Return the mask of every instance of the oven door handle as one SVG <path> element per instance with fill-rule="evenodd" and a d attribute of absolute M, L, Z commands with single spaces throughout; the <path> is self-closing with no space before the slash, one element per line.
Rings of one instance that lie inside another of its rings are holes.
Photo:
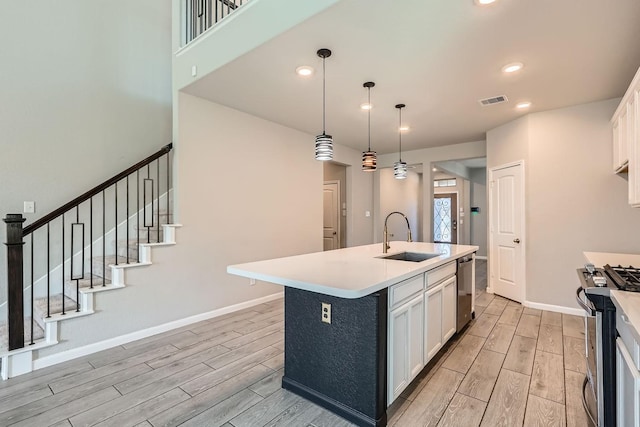
<path fill-rule="evenodd" d="M 580 287 L 578 287 L 576 291 L 576 300 L 579 306 L 584 309 L 587 314 L 592 317 L 596 315 L 596 310 L 590 307 L 586 304 L 584 302 L 580 296 L 581 293 L 584 293 L 584 288 Z"/>

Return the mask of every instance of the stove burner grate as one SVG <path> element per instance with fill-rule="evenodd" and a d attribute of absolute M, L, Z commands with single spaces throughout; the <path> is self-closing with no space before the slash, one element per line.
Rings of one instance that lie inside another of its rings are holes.
<path fill-rule="evenodd" d="M 618 288 L 622 290 L 636 292 L 640 292 L 640 269 L 631 266 L 627 267 L 619 266 L 612 267 L 608 264 L 604 266 L 604 270 Z"/>

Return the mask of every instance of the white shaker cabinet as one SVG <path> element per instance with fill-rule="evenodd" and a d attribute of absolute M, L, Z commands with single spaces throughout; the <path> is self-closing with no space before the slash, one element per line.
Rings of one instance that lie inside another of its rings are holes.
<path fill-rule="evenodd" d="M 616 341 L 616 383 L 617 427 L 640 427 L 640 336 L 636 328 L 629 319 L 629 314 L 624 312 L 623 305 L 618 299 L 614 297 L 613 301 L 616 307 L 616 329 L 619 335 Z M 627 309 L 634 310 L 634 305 L 627 301 L 625 305 Z"/>
<path fill-rule="evenodd" d="M 391 404 L 420 372 L 429 361 L 456 332 L 457 320 L 457 299 L 456 262 L 454 261 L 389 287 L 388 348 L 388 377 L 387 404 Z"/>
<path fill-rule="evenodd" d="M 621 427 L 640 427 L 640 374 L 633 362 L 632 357 L 621 338 L 617 338 L 616 343 L 616 386 L 617 390 L 616 394 L 617 406 L 617 425 Z"/>
<path fill-rule="evenodd" d="M 633 87 L 632 96 L 627 104 L 627 127 L 628 141 L 629 163 L 628 174 L 629 196 L 629 203 L 635 207 L 640 207 L 640 82 Z"/>
<path fill-rule="evenodd" d="M 456 333 L 457 313 L 457 288 L 456 277 L 454 276 L 443 283 L 443 302 L 442 325 L 443 343 L 445 343 Z"/>
<path fill-rule="evenodd" d="M 398 397 L 411 381 L 423 369 L 423 307 L 424 303 L 422 291 L 423 287 L 423 274 L 399 286 L 395 285 L 392 289 L 392 305 L 394 293 L 398 295 L 406 295 L 410 290 L 417 288 L 416 292 L 408 295 L 408 299 L 404 298 L 404 302 L 393 305 L 389 314 L 388 379 L 388 400 L 389 404 Z"/>
<path fill-rule="evenodd" d="M 628 151 L 628 143 L 626 131 L 627 113 L 626 106 L 625 106 L 613 122 L 613 138 L 614 144 L 613 148 L 614 152 L 613 157 L 613 166 L 614 172 L 621 172 L 626 168 L 629 162 Z"/>
<path fill-rule="evenodd" d="M 635 207 L 640 207 L 640 108 L 639 104 L 640 86 L 640 71 L 639 69 L 611 119 L 612 129 L 613 151 L 613 168 L 616 173 L 621 173 L 628 172 L 628 198 L 629 204 Z"/>
<path fill-rule="evenodd" d="M 457 291 L 456 276 L 454 275 L 431 287 L 425 293 L 425 311 L 424 364 L 428 362 L 456 332 L 457 310 L 456 312 L 457 296 Z"/>
<path fill-rule="evenodd" d="M 443 344 L 442 335 L 442 319 L 443 297 L 443 290 L 442 286 L 436 286 L 425 292 L 425 336 L 424 340 L 425 346 L 424 350 L 425 364 L 439 351 Z"/>

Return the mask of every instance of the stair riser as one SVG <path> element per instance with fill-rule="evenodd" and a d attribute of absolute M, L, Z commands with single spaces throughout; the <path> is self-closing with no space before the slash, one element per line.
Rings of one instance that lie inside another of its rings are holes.
<path fill-rule="evenodd" d="M 134 245 L 130 245 L 130 246 L 126 248 L 123 246 L 118 248 L 118 256 L 124 257 L 126 258 L 128 252 L 129 262 L 130 263 L 137 262 L 138 258 L 138 245 L 136 244 Z"/>
<path fill-rule="evenodd" d="M 91 288 L 90 284 L 88 280 L 80 281 L 79 292 L 77 291 L 76 282 L 74 281 L 70 281 L 65 283 L 65 295 L 74 301 L 78 301 L 77 297 L 80 292 L 79 298 L 82 299 L 82 295 L 81 293 L 83 289 L 89 289 Z M 93 277 L 93 287 L 95 288 L 103 286 L 103 278 L 101 277 Z M 104 282 L 105 285 L 109 285 L 111 282 L 105 279 Z"/>
<path fill-rule="evenodd" d="M 92 272 L 95 276 L 100 277 L 104 277 L 106 281 L 111 281 L 112 279 L 112 272 L 108 261 L 104 267 L 104 274 L 103 271 L 103 266 L 102 262 L 98 263 L 94 263 L 92 270 Z"/>
<path fill-rule="evenodd" d="M 85 273 L 85 279 L 72 280 L 68 277 L 71 269 L 62 269 L 58 276 L 62 279 L 51 282 L 51 293 L 59 292 L 62 285 L 63 293 L 51 296 L 49 314 L 47 308 L 47 300 L 40 295 L 33 301 L 33 312 L 34 322 L 25 320 L 25 347 L 32 343 L 30 337 L 32 325 L 35 344 L 32 352 L 7 353 L 9 358 L 1 362 L 14 360 L 6 366 L 15 366 L 11 370 L 5 369 L 5 364 L 0 364 L 0 373 L 3 379 L 31 372 L 34 367 L 32 357 L 39 349 L 58 344 L 58 333 L 60 322 L 94 314 L 94 296 L 103 291 L 108 291 L 125 287 L 125 270 L 143 265 L 151 265 L 151 249 L 161 246 L 170 246 L 175 244 L 175 229 L 181 224 L 172 224 L 157 230 L 141 230 L 140 244 L 147 243 L 145 238 L 148 234 L 150 242 L 155 243 L 159 241 L 163 245 L 147 245 L 139 246 L 138 241 L 125 241 L 115 246 L 123 257 L 108 255 L 104 257 L 94 255 L 91 260 L 85 259 L 84 268 L 88 267 L 93 271 Z M 102 277 L 104 275 L 106 287 L 102 287 Z M 123 267 L 111 268 L 116 262 Z M 61 313 L 64 300 L 65 314 Z M 25 356 L 24 364 L 20 358 Z M 165 233 L 168 241 L 164 242 Z M 125 258 L 129 254 L 129 261 Z M 90 290 L 92 283 L 94 289 Z M 123 265 L 128 263 L 134 265 Z"/>

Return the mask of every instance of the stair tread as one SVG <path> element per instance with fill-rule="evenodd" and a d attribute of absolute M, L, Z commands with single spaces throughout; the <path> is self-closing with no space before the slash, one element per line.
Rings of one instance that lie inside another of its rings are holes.
<path fill-rule="evenodd" d="M 103 286 L 103 278 L 100 276 L 93 274 L 88 274 L 88 273 L 84 275 L 87 278 L 78 280 L 78 286 L 80 290 L 85 289 L 89 289 L 91 286 L 91 279 L 93 279 L 93 287 Z M 65 294 L 70 298 L 75 301 L 76 295 L 76 280 L 70 280 L 68 279 L 65 283 Z M 105 280 L 104 285 L 111 285 L 111 280 Z"/>
<path fill-rule="evenodd" d="M 50 315 L 61 313 L 62 311 L 62 304 L 63 298 L 62 294 L 57 294 L 50 297 Z M 43 298 L 39 298 L 34 301 L 34 313 L 38 313 L 39 316 L 44 319 L 47 315 L 47 298 L 45 297 Z M 77 309 L 77 302 L 65 295 L 64 298 L 64 304 L 65 312 L 74 311 Z"/>
<path fill-rule="evenodd" d="M 0 322 L 0 354 L 8 350 L 8 323 L 5 321 Z M 31 317 L 24 318 L 25 346 L 31 343 Z M 44 330 L 35 322 L 33 322 L 34 341 L 39 340 L 44 338 Z"/>

